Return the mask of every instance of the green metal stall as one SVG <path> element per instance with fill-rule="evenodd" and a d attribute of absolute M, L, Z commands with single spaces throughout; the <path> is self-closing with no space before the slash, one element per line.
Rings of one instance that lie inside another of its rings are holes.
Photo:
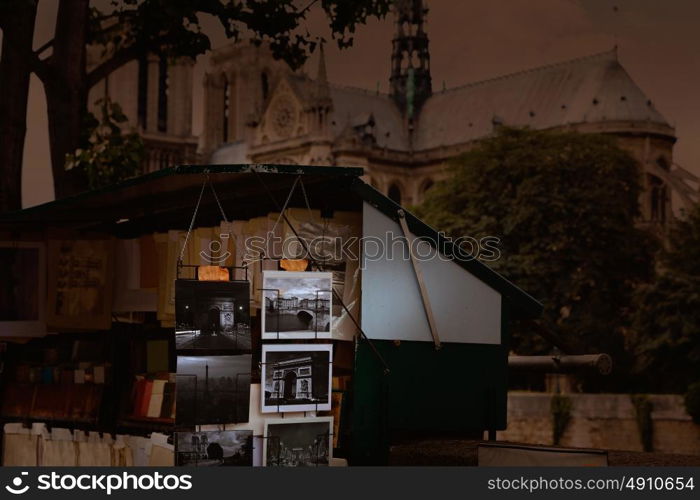
<path fill-rule="evenodd" d="M 390 255 L 373 263 L 365 263 L 362 280 L 362 327 L 368 338 L 358 340 L 355 360 L 351 463 L 355 465 L 382 465 L 388 463 L 389 445 L 394 438 L 405 433 L 466 435 L 480 438 L 485 431 L 495 438 L 495 431 L 506 429 L 508 376 L 509 324 L 511 319 L 538 317 L 542 306 L 534 299 L 476 259 L 465 258 L 454 243 L 364 183 L 356 186 L 356 191 L 363 200 L 363 238 L 380 238 L 386 234 L 403 236 L 408 242 L 418 243 L 412 247 L 417 254 L 430 255 L 420 247 L 432 246 L 432 258 L 411 263 L 405 256 Z"/>

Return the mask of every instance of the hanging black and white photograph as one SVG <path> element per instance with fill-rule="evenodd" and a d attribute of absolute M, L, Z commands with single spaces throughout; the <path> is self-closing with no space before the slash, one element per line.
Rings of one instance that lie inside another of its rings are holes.
<path fill-rule="evenodd" d="M 300 418 L 272 419 L 265 422 L 263 461 L 263 466 L 302 467 L 329 466 L 332 455 L 332 451 L 330 446 L 332 431 L 332 417 L 316 417 L 314 418 Z"/>
<path fill-rule="evenodd" d="M 330 338 L 332 325 L 332 272 L 301 272 L 265 271 L 263 275 L 262 328 L 262 339 Z"/>
<path fill-rule="evenodd" d="M 250 400 L 251 367 L 252 355 L 248 354 L 226 356 L 177 356 L 176 424 L 179 428 L 218 423 L 242 423 L 248 421 Z"/>
<path fill-rule="evenodd" d="M 178 432 L 175 435 L 176 455 L 176 465 L 181 466 L 253 466 L 253 430 L 229 430 L 227 431 Z"/>
<path fill-rule="evenodd" d="M 250 352 L 252 347 L 250 325 L 250 294 L 248 282 L 177 280 L 175 294 L 176 325 L 175 332 L 177 350 L 195 350 L 204 349 L 209 350 Z"/>
<path fill-rule="evenodd" d="M 299 345 L 280 344 L 276 345 L 263 345 L 261 379 L 264 385 L 264 393 L 261 399 L 261 409 L 262 413 L 301 411 L 327 411 L 331 409 L 332 367 L 332 351 L 334 347 L 330 344 L 325 345 L 303 344 Z"/>

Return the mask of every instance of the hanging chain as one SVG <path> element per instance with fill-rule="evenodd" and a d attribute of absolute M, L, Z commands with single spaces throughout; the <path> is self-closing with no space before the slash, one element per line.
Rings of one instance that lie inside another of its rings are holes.
<path fill-rule="evenodd" d="M 300 175 L 300 184 L 301 188 L 304 198 L 308 213 L 309 217 L 309 222 L 313 222 L 313 216 L 312 212 L 308 198 L 303 181 L 303 180 Z"/>
<path fill-rule="evenodd" d="M 274 234 L 274 232 L 281 219 L 282 219 L 286 210 L 291 199 L 297 184 L 300 181 L 301 177 L 299 174 L 296 178 L 292 186 L 284 205 L 277 219 L 270 232 L 270 233 Z"/>
<path fill-rule="evenodd" d="M 228 223 L 228 220 L 216 192 L 213 184 L 210 180 L 209 176 L 208 174 L 206 180 L 210 187 L 213 195 L 218 206 L 220 210 L 224 222 Z"/>
<path fill-rule="evenodd" d="M 208 182 L 208 175 L 207 177 L 202 185 L 199 196 L 188 230 L 186 234 L 185 240 L 182 247 L 179 259 L 179 263 L 183 261 L 184 253 L 186 249 L 190 234 L 193 228 L 196 217 L 203 195 L 205 189 Z"/>

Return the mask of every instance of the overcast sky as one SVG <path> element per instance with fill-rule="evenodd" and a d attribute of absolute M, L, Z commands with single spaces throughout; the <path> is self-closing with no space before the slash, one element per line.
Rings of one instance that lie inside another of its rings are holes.
<path fill-rule="evenodd" d="M 434 90 L 449 87 L 607 50 L 618 44 L 620 61 L 670 124 L 675 126 L 678 139 L 674 152 L 675 162 L 700 175 L 700 28 L 700 0 L 427 0 L 429 11 L 427 29 L 430 39 L 431 67 Z M 389 65 L 393 25 L 390 17 L 383 21 L 373 21 L 358 30 L 354 48 L 340 51 L 328 44 L 326 53 L 329 79 L 334 82 L 373 89 L 388 90 Z M 36 78 L 32 76 L 23 186 L 24 205 L 29 206 L 53 199 L 48 152 L 46 108 L 42 87 Z M 37 47 L 52 36 L 56 2 L 41 0 L 35 42 Z M 201 92 L 198 88 L 206 62 L 206 56 L 200 58 L 195 75 L 194 134 L 201 131 Z M 220 29 L 206 19 L 215 47 L 227 43 Z M 309 22 L 312 32 L 323 32 L 323 16 L 317 10 Z M 308 63 L 309 73 L 315 72 L 316 55 Z"/>
<path fill-rule="evenodd" d="M 306 277 L 302 278 L 298 278 L 280 277 L 281 278 L 266 277 L 264 281 L 264 285 L 266 296 L 276 298 L 278 294 L 273 290 L 280 290 L 279 297 L 283 298 L 316 299 L 318 292 L 318 298 L 323 299 L 327 299 L 330 293 L 331 282 L 329 278 Z"/>
<path fill-rule="evenodd" d="M 178 375 L 193 375 L 197 376 L 199 384 L 203 383 L 208 369 L 208 374 L 211 380 L 220 377 L 230 377 L 234 380 L 237 374 L 250 374 L 251 368 L 251 354 L 246 355 L 224 356 L 177 356 L 177 369 Z"/>

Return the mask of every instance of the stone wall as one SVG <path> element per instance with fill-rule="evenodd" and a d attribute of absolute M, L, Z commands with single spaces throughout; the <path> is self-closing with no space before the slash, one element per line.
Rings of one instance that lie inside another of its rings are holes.
<path fill-rule="evenodd" d="M 620 450 L 642 451 L 643 447 L 636 417 L 636 412 L 630 396 L 626 394 L 567 394 L 572 404 L 570 420 L 559 444 L 563 446 Z M 651 416 L 653 423 L 653 451 L 665 453 L 694 454 L 700 455 L 700 425 L 694 424 L 685 410 L 682 395 L 648 395 L 649 400 L 653 406 Z M 550 402 L 553 395 L 549 393 L 511 392 L 508 396 L 508 429 L 497 434 L 499 440 L 548 445 L 552 445 L 552 416 L 550 410 Z"/>

